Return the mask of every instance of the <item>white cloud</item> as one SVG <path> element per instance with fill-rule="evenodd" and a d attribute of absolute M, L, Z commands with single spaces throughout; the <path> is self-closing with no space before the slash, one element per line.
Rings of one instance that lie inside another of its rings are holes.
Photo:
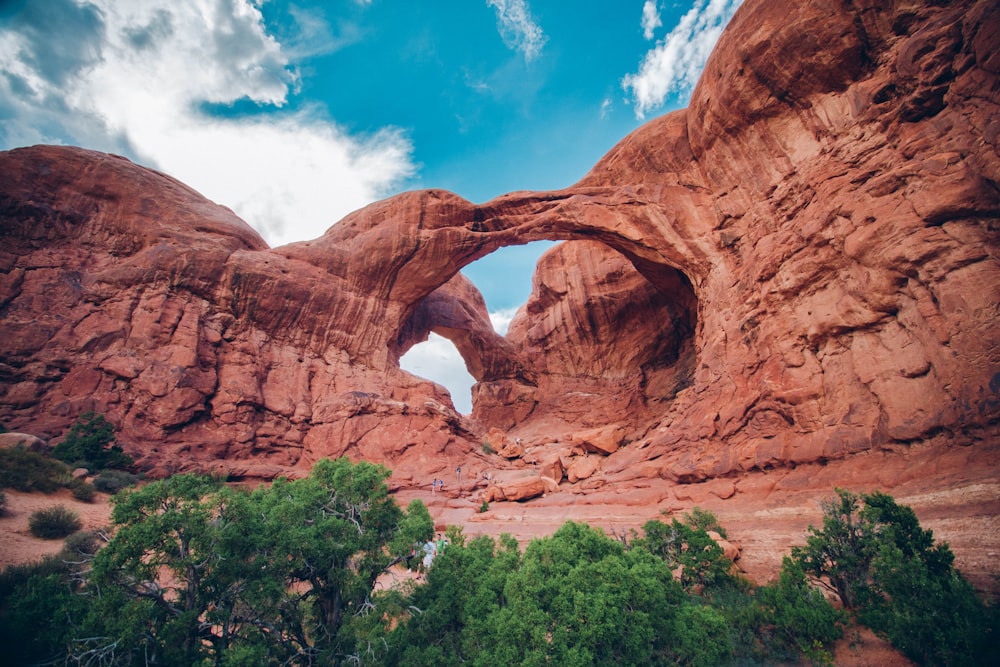
<path fill-rule="evenodd" d="M 319 107 L 296 112 L 280 111 L 298 86 L 298 74 L 280 43 L 266 31 L 257 3 L 247 0 L 152 0 L 125 3 L 114 0 L 54 0 L 32 4 L 0 31 L 0 140 L 4 148 L 31 143 L 71 143 L 121 153 L 173 175 L 244 217 L 273 245 L 316 237 L 347 213 L 385 195 L 392 186 L 413 173 L 410 141 L 400 132 L 389 128 L 369 137 L 351 136 L 331 121 Z M 205 111 L 205 105 L 227 105 L 248 99 L 269 112 L 226 118 Z M 309 42 L 323 33 L 311 16 Z"/>
<path fill-rule="evenodd" d="M 497 15 L 498 28 L 505 45 L 509 48 L 521 51 L 528 62 L 539 54 L 547 39 L 541 28 L 534 22 L 527 4 L 526 0 L 487 0 L 486 4 L 495 8 Z"/>
<path fill-rule="evenodd" d="M 662 22 L 656 0 L 646 0 L 643 6 L 642 13 L 642 18 L 641 25 L 645 39 L 649 40 L 653 39 L 655 30 L 663 25 Z"/>
<path fill-rule="evenodd" d="M 626 75 L 622 82 L 623 89 L 632 93 L 637 118 L 643 118 L 646 113 L 663 105 L 668 95 L 689 93 L 697 82 L 706 61 L 724 28 L 742 0 L 698 0 L 693 8 L 683 16 L 677 26 L 644 57 L 637 73 Z M 644 6 L 643 23 L 646 16 Z"/>
<path fill-rule="evenodd" d="M 489 313 L 489 317 L 494 330 L 501 336 L 506 335 L 510 324 L 519 309 L 517 306 L 511 308 L 501 309 L 497 311 Z"/>
<path fill-rule="evenodd" d="M 471 388 L 476 380 L 469 374 L 463 359 L 452 342 L 432 332 L 427 341 L 414 346 L 400 358 L 400 367 L 408 372 L 423 378 L 431 380 L 446 387 L 449 391 L 456 408 L 461 414 L 468 414 L 472 412 L 471 397 Z"/>
<path fill-rule="evenodd" d="M 602 120 L 607 118 L 611 112 L 613 108 L 613 100 L 609 97 L 605 97 L 602 101 L 600 108 L 599 116 Z"/>

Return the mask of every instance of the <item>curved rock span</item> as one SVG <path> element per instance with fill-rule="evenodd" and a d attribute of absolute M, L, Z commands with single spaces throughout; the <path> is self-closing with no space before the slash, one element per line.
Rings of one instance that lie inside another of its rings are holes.
<path fill-rule="evenodd" d="M 579 183 L 560 191 L 512 193 L 479 206 L 437 189 L 407 193 L 370 205 L 334 225 L 322 238 L 272 249 L 243 221 L 177 181 L 117 157 L 69 147 L 33 147 L 0 153 L 0 417 L 6 427 L 56 437 L 84 410 L 96 409 L 113 421 L 127 450 L 153 472 L 213 467 L 237 476 L 267 477 L 340 454 L 388 463 L 398 486 L 428 484 L 433 474 L 465 466 L 467 482 L 486 468 L 544 467 L 545 478 L 577 484 L 689 483 L 775 468 L 843 461 L 859 453 L 971 447 L 995 463 L 1000 419 L 999 255 L 1000 9 L 988 0 L 947 3 L 858 0 L 843 3 L 747 1 L 734 17 L 709 61 L 689 107 L 654 120 L 624 139 Z M 493 332 L 480 294 L 458 271 L 498 248 L 544 239 L 562 241 L 539 261 L 532 295 L 504 337 Z M 455 342 L 476 380 L 473 415 L 457 414 L 445 389 L 399 370 L 398 358 L 433 330 Z"/>

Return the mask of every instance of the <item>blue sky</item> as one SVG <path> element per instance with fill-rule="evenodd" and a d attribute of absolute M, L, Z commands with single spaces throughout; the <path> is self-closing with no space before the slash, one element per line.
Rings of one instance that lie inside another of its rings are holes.
<path fill-rule="evenodd" d="M 71 144 L 116 153 L 175 176 L 248 220 L 272 246 L 316 237 L 349 212 L 375 200 L 415 188 L 445 188 L 478 203 L 512 190 L 545 190 L 570 186 L 618 141 L 648 119 L 684 105 L 712 46 L 740 0 L 428 0 L 0 0 L 0 149 L 39 143 Z M 502 323 L 527 298 L 533 266 L 544 246 L 535 244 L 493 255 L 465 269 Z M 431 370 L 457 366 L 453 347 L 442 361 L 432 345 L 424 352 Z M 468 388 L 446 377 L 434 377 L 451 388 L 458 408 L 468 412 Z"/>

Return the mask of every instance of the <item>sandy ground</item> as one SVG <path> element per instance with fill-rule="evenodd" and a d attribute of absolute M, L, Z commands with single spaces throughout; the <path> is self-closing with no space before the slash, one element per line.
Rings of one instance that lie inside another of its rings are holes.
<path fill-rule="evenodd" d="M 46 540 L 37 538 L 31 535 L 28 525 L 30 515 L 39 510 L 58 505 L 63 505 L 79 514 L 83 524 L 83 530 L 95 530 L 109 526 L 111 509 L 107 494 L 96 493 L 93 502 L 87 503 L 75 499 L 66 488 L 52 494 L 28 493 L 6 489 L 7 501 L 6 512 L 0 516 L 0 568 L 10 564 L 30 562 L 59 552 L 63 545 L 63 540 Z"/>

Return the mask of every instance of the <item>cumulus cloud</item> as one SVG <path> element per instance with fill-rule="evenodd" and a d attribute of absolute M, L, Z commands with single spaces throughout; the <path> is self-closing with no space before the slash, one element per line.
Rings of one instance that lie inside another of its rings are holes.
<path fill-rule="evenodd" d="M 646 113 L 663 105 L 670 94 L 688 94 L 697 82 L 706 61 L 724 28 L 742 0 L 698 0 L 692 9 L 682 17 L 678 25 L 645 56 L 637 73 L 626 75 L 622 82 L 623 89 L 631 93 L 637 118 L 644 118 Z M 643 26 L 646 30 L 646 13 L 647 1 L 643 14 Z"/>
<path fill-rule="evenodd" d="M 547 39 L 541 28 L 534 22 L 527 4 L 526 0 L 487 0 L 486 4 L 496 9 L 498 26 L 501 37 L 507 47 L 522 52 L 526 60 L 529 61 L 538 56 Z"/>
<path fill-rule="evenodd" d="M 437 334 L 431 333 L 427 341 L 413 346 L 400 360 L 400 367 L 408 372 L 423 378 L 431 380 L 448 388 L 456 409 L 464 415 L 472 412 L 471 389 L 476 380 L 469 374 L 464 361 L 454 344 Z"/>
<path fill-rule="evenodd" d="M 646 0 L 643 6 L 641 25 L 645 39 L 650 40 L 654 37 L 655 30 L 663 25 L 657 4 L 655 0 Z"/>
<path fill-rule="evenodd" d="M 153 0 L 125 3 L 115 0 L 49 0 L 44 3 L 28 3 L 0 29 L 0 139 L 3 148 L 36 143 L 69 143 L 122 154 L 175 176 L 217 202 L 230 206 L 274 245 L 318 236 L 344 215 L 386 194 L 396 184 L 413 173 L 412 147 L 405 134 L 390 128 L 366 137 L 350 135 L 315 107 L 293 112 L 282 110 L 299 85 L 299 74 L 280 43 L 268 33 L 257 5 L 253 0 Z M 255 103 L 259 112 L 230 117 L 209 111 L 213 105 L 222 108 L 240 101 Z M 322 50 L 315 40 L 324 32 L 313 15 L 309 19 L 311 52 Z"/>

